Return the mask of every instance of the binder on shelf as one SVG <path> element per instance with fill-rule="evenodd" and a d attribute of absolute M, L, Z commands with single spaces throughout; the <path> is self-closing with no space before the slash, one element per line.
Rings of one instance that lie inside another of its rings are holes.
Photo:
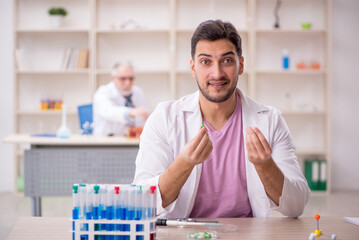
<path fill-rule="evenodd" d="M 311 190 L 318 191 L 325 191 L 326 189 L 327 182 L 326 173 L 326 164 L 327 164 L 325 160 L 311 159 L 307 159 L 305 160 L 304 169 L 304 173 L 306 180 L 307 178 L 308 185 Z"/>

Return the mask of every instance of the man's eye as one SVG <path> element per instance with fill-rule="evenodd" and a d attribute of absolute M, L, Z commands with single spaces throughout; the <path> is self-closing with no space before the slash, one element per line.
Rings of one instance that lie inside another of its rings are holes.
<path fill-rule="evenodd" d="M 201 60 L 201 62 L 200 60 L 201 64 L 205 65 L 209 64 L 209 61 L 207 60 Z"/>
<path fill-rule="evenodd" d="M 226 63 L 232 63 L 234 61 L 230 58 L 227 58 L 226 60 L 225 58 L 223 62 Z"/>

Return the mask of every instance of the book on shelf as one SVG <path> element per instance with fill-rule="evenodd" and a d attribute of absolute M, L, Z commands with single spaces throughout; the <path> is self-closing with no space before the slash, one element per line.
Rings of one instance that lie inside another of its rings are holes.
<path fill-rule="evenodd" d="M 25 57 L 24 50 L 23 48 L 19 48 L 15 50 L 15 59 L 17 67 L 17 69 L 21 71 L 22 70 L 27 70 L 29 69 L 28 64 Z"/>
<path fill-rule="evenodd" d="M 66 48 L 64 52 L 62 61 L 61 65 L 61 69 L 63 70 L 70 69 L 84 69 L 88 68 L 89 54 L 89 49 L 70 48 Z"/>

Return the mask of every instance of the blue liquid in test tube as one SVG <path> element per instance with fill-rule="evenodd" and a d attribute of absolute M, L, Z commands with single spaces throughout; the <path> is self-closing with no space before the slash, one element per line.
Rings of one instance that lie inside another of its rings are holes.
<path fill-rule="evenodd" d="M 114 208 L 114 196 L 113 196 L 114 191 L 109 187 L 107 195 L 107 201 L 106 212 L 106 216 L 107 220 L 114 220 L 115 215 Z M 107 224 L 107 231 L 114 231 L 115 229 L 115 225 L 113 224 Z M 106 239 L 110 240 L 114 240 L 114 236 L 109 235 Z"/>
<path fill-rule="evenodd" d="M 73 192 L 72 196 L 73 204 L 73 209 L 72 216 L 74 220 L 80 219 L 79 218 L 79 212 L 80 204 L 80 200 L 78 192 L 78 185 L 74 184 L 73 187 Z M 75 231 L 75 221 L 73 221 L 73 231 Z M 75 240 L 75 232 L 73 232 L 73 240 Z"/>
<path fill-rule="evenodd" d="M 100 217 L 100 196 L 99 194 L 100 186 L 96 185 L 94 187 L 93 199 L 92 216 L 92 217 L 94 220 L 98 220 Z M 94 229 L 96 231 L 102 230 L 101 229 L 101 225 L 99 224 L 95 224 Z M 96 235 L 95 236 L 95 240 L 102 240 L 102 236 Z"/>
<path fill-rule="evenodd" d="M 102 219 L 106 219 L 106 213 L 107 195 L 107 185 L 105 185 L 100 188 L 100 218 Z M 107 224 L 100 224 L 100 230 L 102 230 L 106 231 L 107 229 Z M 107 236 L 102 236 L 101 240 L 105 240 Z"/>
<path fill-rule="evenodd" d="M 120 188 L 119 186 L 115 186 L 114 188 L 115 192 L 114 197 L 115 197 L 114 201 L 115 205 L 115 213 L 116 219 L 121 219 L 123 218 L 122 214 L 121 203 Z M 115 228 L 117 231 L 121 231 L 122 229 L 122 224 L 116 224 Z M 115 236 L 115 240 L 123 240 L 123 236 Z"/>
<path fill-rule="evenodd" d="M 80 208 L 79 209 L 79 219 L 85 219 L 86 215 L 86 199 L 87 193 L 86 188 L 86 184 L 80 184 L 79 187 Z M 88 224 L 81 224 L 80 227 L 80 231 L 88 231 Z M 82 234 L 84 235 L 80 235 L 80 239 L 82 240 L 86 240 L 88 239 L 88 235 Z"/>
<path fill-rule="evenodd" d="M 143 204 L 142 194 L 142 190 L 141 186 L 136 186 L 135 189 L 134 193 L 135 201 L 135 215 L 134 220 L 138 220 L 136 221 L 142 220 Z M 144 226 L 141 224 L 136 224 L 136 232 L 143 231 Z M 142 240 L 144 239 L 143 236 L 136 236 L 136 240 Z"/>

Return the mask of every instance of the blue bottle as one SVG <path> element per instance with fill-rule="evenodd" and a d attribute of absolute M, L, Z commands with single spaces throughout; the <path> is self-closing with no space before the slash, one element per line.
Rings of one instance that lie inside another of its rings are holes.
<path fill-rule="evenodd" d="M 290 62 L 289 53 L 288 49 L 283 49 L 282 52 L 282 64 L 283 70 L 289 70 L 290 66 Z"/>

